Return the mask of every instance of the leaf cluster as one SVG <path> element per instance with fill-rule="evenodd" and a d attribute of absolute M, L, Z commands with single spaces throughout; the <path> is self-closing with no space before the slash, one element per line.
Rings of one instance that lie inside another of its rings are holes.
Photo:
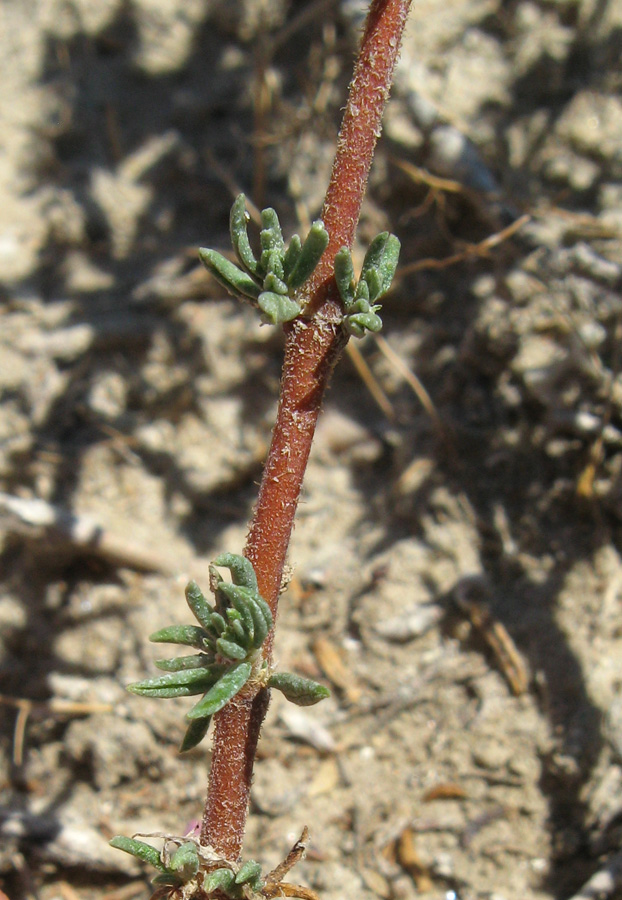
<path fill-rule="evenodd" d="M 338 289 L 345 308 L 344 325 L 349 333 L 357 337 L 363 337 L 366 331 L 377 333 L 382 329 L 382 320 L 376 313 L 382 307 L 376 303 L 390 288 L 397 266 L 400 249 L 400 241 L 396 236 L 387 232 L 382 232 L 374 238 L 366 253 L 358 283 L 356 282 L 351 254 L 348 247 L 342 247 L 335 257 L 335 277 Z"/>
<path fill-rule="evenodd" d="M 202 866 L 202 860 L 196 843 L 190 840 L 181 842 L 178 848 L 166 862 L 163 858 L 166 852 L 161 853 L 149 843 L 118 835 L 110 840 L 110 845 L 127 853 L 155 868 L 159 872 L 152 880 L 154 885 L 173 890 L 186 884 L 194 879 Z M 251 859 L 234 869 L 230 865 L 213 867 L 213 862 L 203 878 L 203 891 L 208 895 L 223 893 L 232 900 L 241 900 L 260 891 L 264 885 L 260 864 Z"/>
<path fill-rule="evenodd" d="M 258 592 L 256 577 L 251 563 L 243 557 L 232 554 L 222 554 L 210 566 L 212 586 L 216 596 L 216 606 L 210 604 L 194 580 L 187 585 L 185 593 L 187 603 L 199 625 L 170 625 L 150 635 L 151 642 L 170 643 L 193 647 L 200 653 L 155 661 L 156 666 L 167 674 L 128 685 L 128 690 L 139 695 L 158 698 L 170 698 L 203 694 L 202 698 L 191 708 L 186 717 L 190 722 L 180 748 L 184 752 L 196 746 L 207 733 L 212 716 L 223 708 L 244 686 L 250 678 L 257 653 L 274 624 L 269 606 Z M 225 583 L 214 567 L 223 566 L 231 570 L 232 583 Z"/>
<path fill-rule="evenodd" d="M 294 296 L 311 275 L 328 244 L 328 234 L 321 219 L 314 222 L 304 242 L 295 233 L 286 250 L 277 212 L 271 208 L 264 209 L 261 213 L 262 228 L 259 236 L 261 252 L 259 258 L 255 256 L 248 237 L 248 223 L 250 218 L 246 208 L 245 195 L 240 193 L 233 204 L 230 215 L 230 229 L 231 241 L 241 268 L 216 251 L 204 248 L 199 249 L 199 257 L 208 270 L 232 295 L 248 300 L 258 307 L 265 322 L 276 324 L 290 321 L 300 314 L 301 306 Z"/>
<path fill-rule="evenodd" d="M 235 554 L 225 553 L 216 558 L 210 568 L 210 587 L 215 596 L 215 605 L 210 604 L 196 583 L 192 581 L 186 586 L 185 597 L 198 625 L 173 625 L 154 632 L 150 637 L 151 642 L 179 644 L 199 650 L 196 654 L 156 660 L 156 666 L 167 674 L 130 684 L 128 691 L 143 696 L 165 699 L 202 694 L 201 698 L 186 715 L 189 724 L 179 750 L 184 752 L 196 746 L 206 736 L 212 716 L 223 708 L 261 669 L 260 650 L 273 625 L 273 617 L 269 606 L 259 592 L 255 571 L 249 559 Z M 260 682 L 283 692 L 288 699 L 300 705 L 311 705 L 330 695 L 327 687 L 292 673 L 275 673 L 269 676 L 264 667 Z M 228 568 L 231 574 L 231 582 L 225 582 L 216 567 Z"/>
<path fill-rule="evenodd" d="M 151 845 L 145 842 L 123 836 L 118 834 L 109 841 L 110 845 L 127 853 L 157 869 L 159 874 L 153 878 L 153 884 L 166 887 L 177 888 L 190 881 L 196 876 L 200 867 L 200 860 L 196 844 L 192 841 L 183 842 L 165 864 L 161 854 Z"/>
<path fill-rule="evenodd" d="M 250 892 L 254 893 L 260 891 L 265 884 L 261 876 L 261 867 L 259 863 L 251 859 L 241 865 L 237 872 L 227 867 L 218 868 L 209 873 L 204 880 L 204 889 L 209 894 L 219 891 L 224 893 L 232 900 L 243 900 Z"/>

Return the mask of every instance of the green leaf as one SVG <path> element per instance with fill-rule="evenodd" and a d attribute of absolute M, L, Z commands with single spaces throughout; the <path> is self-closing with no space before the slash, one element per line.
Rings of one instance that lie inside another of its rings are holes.
<path fill-rule="evenodd" d="M 260 242 L 262 249 L 262 261 L 264 255 L 275 251 L 281 260 L 285 251 L 283 237 L 279 220 L 277 213 L 273 208 L 266 208 L 261 213 L 262 230 L 260 232 Z M 265 272 L 270 270 L 265 266 Z"/>
<path fill-rule="evenodd" d="M 355 303 L 353 309 L 358 309 L 357 304 L 366 303 L 369 308 L 370 304 L 369 301 L 370 295 L 369 290 L 369 286 L 366 280 L 361 279 L 357 285 L 355 295 Z M 366 308 L 362 311 L 368 311 Z"/>
<path fill-rule="evenodd" d="M 244 660 L 248 654 L 248 649 L 241 646 L 239 644 L 224 638 L 219 638 L 217 642 L 217 648 L 222 657 L 233 660 Z"/>
<path fill-rule="evenodd" d="M 400 249 L 400 243 L 397 237 L 387 232 L 382 232 L 373 239 L 366 253 L 361 272 L 360 280 L 368 283 L 371 303 L 373 302 L 389 290 L 398 262 Z M 371 275 L 375 272 L 376 276 Z"/>
<path fill-rule="evenodd" d="M 241 614 L 244 629 L 252 643 L 254 635 L 254 621 L 249 607 L 249 603 L 253 598 L 255 592 L 248 588 L 238 585 L 223 583 L 219 586 L 219 589 L 233 606 Z"/>
<path fill-rule="evenodd" d="M 385 294 L 389 289 L 391 285 L 398 265 L 401 246 L 399 239 L 391 233 L 385 245 L 384 253 L 381 261 L 378 267 L 382 281 L 382 294 Z M 371 299 L 378 299 L 377 297 Z"/>
<path fill-rule="evenodd" d="M 109 844 L 113 847 L 121 850 L 132 855 L 138 859 L 151 865 L 162 872 L 166 872 L 167 870 L 161 859 L 160 854 L 156 849 L 147 843 L 123 836 L 117 835 L 110 840 Z"/>
<path fill-rule="evenodd" d="M 249 601 L 249 610 L 253 619 L 254 629 L 253 645 L 255 649 L 259 649 L 265 640 L 270 630 L 272 622 L 272 618 L 270 615 L 270 626 L 267 619 L 257 601 L 257 595 Z"/>
<path fill-rule="evenodd" d="M 274 290 L 278 293 L 287 293 L 287 287 L 282 280 L 284 275 L 283 260 L 282 250 L 274 249 L 264 251 L 262 255 L 262 263 L 265 273 L 263 281 L 263 286 L 265 290 Z M 271 284 L 275 284 L 274 288 L 270 287 Z"/>
<path fill-rule="evenodd" d="M 196 582 L 192 580 L 188 584 L 185 589 L 185 596 L 189 607 L 202 627 L 208 631 L 211 627 L 211 617 L 214 610 L 205 597 Z"/>
<path fill-rule="evenodd" d="M 365 255 L 361 272 L 360 278 L 365 279 L 366 274 L 373 269 L 378 268 L 381 264 L 390 235 L 388 231 L 377 234 L 370 244 Z"/>
<path fill-rule="evenodd" d="M 194 647 L 200 650 L 204 650 L 210 641 L 209 636 L 205 630 L 197 626 L 189 625 L 172 625 L 159 630 L 150 635 L 149 640 L 152 642 L 177 644 Z"/>
<path fill-rule="evenodd" d="M 274 622 L 270 607 L 266 601 L 258 592 L 253 598 L 263 615 L 269 630 L 272 629 Z"/>
<path fill-rule="evenodd" d="M 171 672 L 177 672 L 189 669 L 205 668 L 214 662 L 213 656 L 205 654 L 192 655 L 167 659 L 161 659 L 155 660 L 156 667 L 164 671 Z"/>
<path fill-rule="evenodd" d="M 360 338 L 364 336 L 367 330 L 376 334 L 381 331 L 383 322 L 379 316 L 371 312 L 369 313 L 359 313 L 348 315 L 344 318 L 344 326 L 349 333 Z M 374 310 L 380 307 L 373 307 Z"/>
<path fill-rule="evenodd" d="M 187 729 L 179 748 L 179 752 L 186 752 L 198 745 L 203 739 L 207 733 L 212 718 L 209 716 L 204 718 L 191 721 Z"/>
<path fill-rule="evenodd" d="M 204 889 L 206 893 L 210 895 L 214 893 L 218 890 L 228 893 L 230 888 L 234 885 L 235 874 L 231 869 L 221 868 L 213 871 L 206 875 L 204 879 Z"/>
<path fill-rule="evenodd" d="M 283 276 L 286 282 L 287 281 L 297 262 L 300 256 L 301 248 L 301 242 L 300 237 L 296 234 L 294 234 L 291 239 L 283 260 Z"/>
<path fill-rule="evenodd" d="M 302 286 L 310 276 L 316 267 L 328 244 L 329 237 L 322 220 L 318 220 L 313 223 L 300 251 L 296 263 L 287 280 L 288 285 L 291 290 L 295 290 Z"/>
<path fill-rule="evenodd" d="M 245 650 L 244 656 L 246 656 L 251 646 L 251 641 L 249 636 L 242 621 L 238 620 L 232 620 L 228 631 L 218 640 L 226 643 L 230 641 Z M 244 657 L 235 657 L 239 659 Z"/>
<path fill-rule="evenodd" d="M 250 275 L 240 269 L 236 265 L 216 251 L 205 248 L 199 248 L 199 255 L 200 260 L 217 281 L 234 296 L 246 297 L 254 301 L 259 297 L 261 289 Z"/>
<path fill-rule="evenodd" d="M 178 875 L 184 883 L 190 881 L 198 873 L 200 862 L 197 850 L 196 844 L 192 842 L 186 842 L 179 847 L 170 859 L 169 870 Z"/>
<path fill-rule="evenodd" d="M 242 617 L 238 610 L 230 606 L 225 609 L 225 613 L 228 620 L 230 624 L 241 621 Z"/>
<path fill-rule="evenodd" d="M 257 301 L 259 308 L 263 314 L 264 321 L 270 324 L 279 324 L 293 320 L 299 315 L 301 308 L 299 303 L 286 296 L 268 291 L 264 291 L 259 296 Z"/>
<path fill-rule="evenodd" d="M 242 865 L 235 877 L 235 883 L 239 885 L 256 882 L 261 877 L 261 865 L 257 862 L 251 859 Z"/>
<path fill-rule="evenodd" d="M 327 687 L 313 680 L 289 672 L 279 672 L 272 675 L 267 682 L 267 686 L 281 691 L 288 700 L 300 706 L 311 706 L 330 696 L 330 692 Z"/>
<path fill-rule="evenodd" d="M 239 194 L 231 208 L 230 219 L 230 232 L 232 245 L 240 261 L 247 271 L 257 277 L 261 277 L 259 263 L 252 250 L 248 236 L 248 224 L 250 217 L 246 209 L 245 194 Z"/>
<path fill-rule="evenodd" d="M 269 292 L 273 292 L 280 295 L 287 296 L 288 294 L 288 286 L 284 281 L 273 272 L 271 272 L 264 278 L 263 285 L 264 291 Z"/>
<path fill-rule="evenodd" d="M 382 296 L 383 292 L 383 283 L 379 269 L 372 269 L 366 273 L 365 281 L 367 284 L 369 292 L 369 299 L 370 303 Z"/>
<path fill-rule="evenodd" d="M 225 630 L 227 626 L 225 619 L 219 613 L 215 612 L 212 616 L 212 625 L 213 629 L 216 634 L 221 635 Z"/>
<path fill-rule="evenodd" d="M 355 293 L 355 277 L 351 254 L 349 248 L 344 245 L 339 251 L 335 257 L 334 264 L 334 273 L 338 289 L 343 303 L 347 310 L 354 301 Z"/>
<path fill-rule="evenodd" d="M 253 591 L 258 591 L 257 578 L 252 563 L 245 557 L 240 555 L 229 553 L 223 553 L 218 556 L 211 565 L 230 569 L 231 577 L 234 584 L 248 588 Z"/>
<path fill-rule="evenodd" d="M 207 668 L 198 668 L 174 672 L 128 685 L 127 690 L 136 695 L 159 698 L 170 698 L 184 696 L 192 696 L 204 692 L 214 684 L 221 676 L 227 667 L 222 665 L 214 665 Z"/>
<path fill-rule="evenodd" d="M 201 719 L 214 714 L 223 708 L 241 689 L 250 677 L 252 666 L 247 662 L 242 662 L 231 667 L 194 707 L 190 711 L 187 715 L 188 720 Z"/>

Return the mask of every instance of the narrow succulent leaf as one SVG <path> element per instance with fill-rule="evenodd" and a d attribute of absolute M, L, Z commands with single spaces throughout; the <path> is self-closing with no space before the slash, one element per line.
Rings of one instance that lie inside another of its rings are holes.
<path fill-rule="evenodd" d="M 127 686 L 128 691 L 137 695 L 158 698 L 169 698 L 185 696 L 192 696 L 204 692 L 214 684 L 222 673 L 223 667 L 219 665 L 215 665 L 208 668 L 200 668 L 168 673 L 164 675 L 134 683 Z"/>
<path fill-rule="evenodd" d="M 273 208 L 266 208 L 261 213 L 262 229 L 260 233 L 260 240 L 262 251 L 262 258 L 266 251 L 269 252 L 276 251 L 282 259 L 285 251 L 283 237 L 278 216 L 276 212 Z"/>
<path fill-rule="evenodd" d="M 363 302 L 367 303 L 369 307 L 369 287 L 366 280 L 361 279 L 358 283 L 356 288 L 355 295 L 355 302 L 352 308 L 355 309 L 357 308 L 356 304 Z"/>
<path fill-rule="evenodd" d="M 220 640 L 226 641 L 230 640 L 245 650 L 244 656 L 246 656 L 251 646 L 251 642 L 250 637 L 246 630 L 245 626 L 242 620 L 236 620 L 231 622 L 229 633 L 224 635 Z"/>
<path fill-rule="evenodd" d="M 239 885 L 254 882 L 261 876 L 261 865 L 257 862 L 251 859 L 242 865 L 235 877 L 235 883 Z"/>
<path fill-rule="evenodd" d="M 366 254 L 362 268 L 360 282 L 367 283 L 369 291 L 369 299 L 372 303 L 386 293 L 390 287 L 398 264 L 400 248 L 400 241 L 396 236 L 384 231 L 373 240 Z"/>
<path fill-rule="evenodd" d="M 206 875 L 204 879 L 204 890 L 209 896 L 218 890 L 220 890 L 227 894 L 234 883 L 235 878 L 235 874 L 231 869 L 225 868 L 221 868 L 213 871 Z"/>
<path fill-rule="evenodd" d="M 274 622 L 271 610 L 267 602 L 260 594 L 256 594 L 253 599 L 261 611 L 267 624 L 268 630 L 272 629 Z"/>
<path fill-rule="evenodd" d="M 361 325 L 354 321 L 351 321 L 351 317 L 346 317 L 343 321 L 344 326 L 349 334 L 357 338 L 361 338 L 365 337 L 366 333 L 365 327 Z"/>
<path fill-rule="evenodd" d="M 382 282 L 382 294 L 385 294 L 389 289 L 392 283 L 397 268 L 401 246 L 399 239 L 394 234 L 389 234 L 380 263 L 377 268 L 380 274 Z"/>
<path fill-rule="evenodd" d="M 204 654 L 195 654 L 192 655 L 167 659 L 161 659 L 155 660 L 156 667 L 167 672 L 178 672 L 190 669 L 204 668 L 212 664 L 214 660 L 212 655 Z"/>
<path fill-rule="evenodd" d="M 156 876 L 152 879 L 152 885 L 165 886 L 173 888 L 178 888 L 183 884 L 183 880 L 179 875 L 171 873 L 163 873 Z"/>
<path fill-rule="evenodd" d="M 294 234 L 291 239 L 283 260 L 284 279 L 287 281 L 290 275 L 299 259 L 302 245 L 300 237 L 296 234 Z"/>
<path fill-rule="evenodd" d="M 264 251 L 262 255 L 262 262 L 264 266 L 264 279 L 263 283 L 264 289 L 269 290 L 273 289 L 269 287 L 270 281 L 266 284 L 266 280 L 271 276 L 277 279 L 277 285 L 284 284 L 285 290 L 274 288 L 277 293 L 287 293 L 287 287 L 282 281 L 284 275 L 284 271 L 282 250 L 273 249 Z"/>
<path fill-rule="evenodd" d="M 334 271 L 336 283 L 342 300 L 347 310 L 354 301 L 355 295 L 355 277 L 351 254 L 349 248 L 344 245 L 335 256 L 334 265 Z"/>
<path fill-rule="evenodd" d="M 365 255 L 361 272 L 360 279 L 365 281 L 368 272 L 379 267 L 382 263 L 387 246 L 389 242 L 390 234 L 387 230 L 377 235 L 370 244 Z"/>
<path fill-rule="evenodd" d="M 359 296 L 351 306 L 348 312 L 349 316 L 355 313 L 369 313 L 373 311 L 369 300 L 363 296 Z M 377 307 L 373 307 L 373 309 L 379 309 L 382 307 L 378 306 Z"/>
<path fill-rule="evenodd" d="M 267 324 L 279 324 L 291 321 L 297 317 L 300 313 L 301 307 L 297 301 L 291 299 L 287 296 L 267 291 L 260 293 L 257 303 L 259 308 L 263 314 L 262 317 Z"/>
<path fill-rule="evenodd" d="M 271 272 L 264 278 L 263 287 L 264 291 L 276 293 L 277 294 L 286 296 L 288 293 L 288 286 L 284 281 L 273 272 Z"/>
<path fill-rule="evenodd" d="M 295 290 L 302 286 L 310 276 L 316 267 L 328 244 L 329 236 L 322 220 L 317 220 L 312 225 L 302 247 L 296 263 L 287 280 L 288 285 L 291 290 Z"/>
<path fill-rule="evenodd" d="M 253 591 L 257 591 L 258 587 L 257 578 L 252 563 L 245 557 L 237 554 L 227 553 L 222 553 L 213 561 L 212 565 L 230 569 L 231 575 L 231 579 L 234 584 L 248 588 Z"/>
<path fill-rule="evenodd" d="M 250 662 L 242 662 L 237 665 L 231 666 L 219 680 L 191 710 L 187 715 L 187 719 L 201 719 L 214 714 L 223 708 L 242 688 L 250 676 L 252 668 Z"/>
<path fill-rule="evenodd" d="M 261 289 L 249 274 L 243 271 L 236 265 L 216 251 L 204 248 L 199 248 L 199 258 L 207 269 L 219 283 L 228 291 L 235 296 L 240 296 L 248 298 L 254 301 L 258 298 Z"/>
<path fill-rule="evenodd" d="M 373 313 L 358 313 L 344 317 L 344 324 L 348 332 L 357 337 L 363 337 L 367 331 L 377 333 L 381 331 L 382 327 L 382 321 L 380 317 Z"/>
<path fill-rule="evenodd" d="M 160 854 L 155 848 L 145 842 L 139 841 L 133 838 L 117 835 L 110 840 L 109 844 L 113 847 L 130 854 L 136 858 L 151 865 L 164 873 L 167 869 L 161 859 Z"/>
<path fill-rule="evenodd" d="M 288 672 L 279 672 L 273 674 L 267 682 L 267 686 L 281 691 L 287 699 L 299 706 L 311 706 L 330 696 L 330 692 L 327 687 L 313 680 Z"/>
<path fill-rule="evenodd" d="M 250 589 L 240 585 L 222 583 L 220 589 L 227 599 L 239 613 L 242 618 L 243 625 L 251 640 L 254 638 L 254 621 L 249 606 L 249 602 L 254 598 L 254 592 Z"/>
<path fill-rule="evenodd" d="M 384 294 L 382 278 L 379 269 L 371 269 L 366 273 L 365 280 L 367 284 L 369 292 L 369 301 L 372 303 Z"/>
<path fill-rule="evenodd" d="M 248 236 L 248 224 L 250 217 L 247 211 L 244 194 L 239 194 L 231 208 L 230 219 L 230 230 L 232 245 L 240 262 L 248 272 L 255 276 L 260 278 L 260 267 L 251 247 Z"/>
<path fill-rule="evenodd" d="M 212 614 L 212 627 L 214 631 L 217 635 L 221 635 L 225 631 L 226 627 L 226 622 L 224 618 L 218 613 L 216 612 Z"/>
<path fill-rule="evenodd" d="M 257 602 L 257 598 L 253 597 L 249 602 L 248 607 L 252 617 L 254 625 L 253 645 L 256 650 L 263 644 L 269 632 L 270 628 L 265 616 Z"/>
<path fill-rule="evenodd" d="M 192 685 L 198 682 L 209 681 L 215 682 L 222 674 L 226 667 L 221 664 L 212 663 L 207 666 L 196 667 L 169 672 L 163 675 L 141 681 L 127 687 L 137 694 L 139 688 L 141 692 L 162 688 L 186 686 Z"/>
<path fill-rule="evenodd" d="M 242 617 L 238 610 L 232 607 L 227 607 L 225 611 L 228 620 L 230 624 L 241 621 Z"/>
<path fill-rule="evenodd" d="M 168 868 L 172 872 L 178 875 L 184 883 L 190 881 L 198 873 L 200 862 L 195 842 L 187 842 L 182 844 L 171 857 Z"/>
<path fill-rule="evenodd" d="M 196 582 L 192 580 L 188 584 L 185 589 L 185 595 L 187 603 L 200 625 L 205 629 L 209 630 L 211 626 L 211 616 L 214 610 L 207 600 Z"/>
<path fill-rule="evenodd" d="M 206 640 L 209 640 L 209 636 L 204 629 L 193 625 L 172 625 L 159 630 L 150 635 L 149 640 L 158 643 L 171 643 L 194 647 L 200 650 L 205 649 L 206 644 Z"/>
<path fill-rule="evenodd" d="M 239 644 L 232 641 L 221 638 L 217 640 L 217 647 L 220 654 L 227 659 L 236 660 L 244 660 L 248 654 L 248 649 L 243 647 Z"/>
<path fill-rule="evenodd" d="M 186 731 L 179 748 L 179 752 L 186 752 L 198 745 L 203 739 L 207 733 L 212 718 L 209 716 L 204 718 L 191 721 Z"/>
<path fill-rule="evenodd" d="M 251 648 L 251 641 L 242 621 L 241 620 L 237 620 L 231 623 L 229 631 L 223 635 L 222 640 L 227 641 L 231 641 L 245 650 L 245 656 Z"/>

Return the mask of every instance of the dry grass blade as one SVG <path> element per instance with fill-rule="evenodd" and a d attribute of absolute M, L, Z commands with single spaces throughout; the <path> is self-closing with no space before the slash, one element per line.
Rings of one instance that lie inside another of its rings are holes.
<path fill-rule="evenodd" d="M 320 636 L 313 643 L 313 652 L 321 669 L 329 680 L 344 693 L 349 702 L 355 704 L 359 702 L 362 693 L 351 670 L 344 663 L 342 657 L 334 643 L 327 638 Z"/>
<path fill-rule="evenodd" d="M 112 704 L 67 701 L 53 698 L 49 701 L 35 702 L 25 698 L 17 698 L 4 695 L 0 695 L 0 705 L 11 706 L 18 710 L 14 731 L 12 758 L 13 764 L 17 767 L 21 767 L 23 763 L 26 725 L 30 716 L 34 712 L 42 712 L 54 715 L 86 715 L 94 713 L 111 713 L 113 709 Z"/>
<path fill-rule="evenodd" d="M 355 343 L 351 340 L 347 346 L 346 351 L 356 370 L 362 381 L 379 408 L 389 421 L 395 421 L 395 411 L 390 401 L 382 389 Z"/>
<path fill-rule="evenodd" d="M 309 831 L 307 826 L 304 826 L 301 836 L 295 843 L 284 861 L 267 874 L 266 879 L 267 883 L 279 883 L 286 874 L 304 857 L 309 841 Z"/>
<path fill-rule="evenodd" d="M 524 214 L 504 229 L 489 236 L 477 244 L 469 244 L 463 250 L 442 259 L 428 258 L 419 260 L 401 267 L 396 274 L 396 280 L 423 270 L 441 270 L 468 259 L 488 257 L 490 251 L 516 234 L 532 217 L 528 214 Z"/>
<path fill-rule="evenodd" d="M 529 678 L 527 670 L 522 658 L 518 651 L 514 642 L 503 625 L 493 617 L 486 604 L 468 598 L 468 587 L 464 584 L 459 584 L 455 591 L 456 601 L 459 607 L 468 617 L 472 624 L 478 631 L 491 650 L 514 695 L 519 696 L 527 692 L 529 682 Z"/>
<path fill-rule="evenodd" d="M 428 866 L 422 861 L 417 851 L 415 844 L 415 837 L 412 829 L 408 827 L 403 830 L 398 839 L 396 847 L 396 851 L 397 859 L 402 868 L 410 875 L 415 883 L 418 892 L 424 893 L 431 890 L 433 885 Z"/>
<path fill-rule="evenodd" d="M 390 160 L 415 182 L 424 184 L 436 192 L 441 191 L 447 193 L 464 193 L 468 190 L 461 183 L 457 181 L 436 176 L 424 169 L 404 160 L 393 158 Z"/>
<path fill-rule="evenodd" d="M 381 335 L 377 335 L 375 339 L 378 347 L 385 357 L 411 388 L 420 402 L 422 406 L 434 422 L 437 428 L 442 431 L 444 428 L 439 415 L 429 394 L 424 386 L 417 376 L 409 368 L 401 357 L 394 351 L 386 340 Z"/>

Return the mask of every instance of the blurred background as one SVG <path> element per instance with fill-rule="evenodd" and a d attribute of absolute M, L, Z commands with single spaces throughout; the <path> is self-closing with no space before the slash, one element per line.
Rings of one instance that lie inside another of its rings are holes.
<path fill-rule="evenodd" d="M 280 612 L 276 654 L 282 667 L 325 680 L 334 696 L 314 710 L 299 710 L 274 697 L 260 745 L 245 852 L 270 870 L 309 825 L 312 849 L 291 877 L 313 887 L 324 900 L 436 900 L 570 898 L 602 866 L 619 863 L 622 840 L 622 475 L 622 100 L 622 3 L 610 0 L 417 0 L 413 9 L 353 254 L 360 261 L 370 238 L 387 227 L 402 239 L 401 269 L 383 307 L 384 334 L 350 344 L 327 396 L 290 551 L 292 577 Z M 190 576 L 206 587 L 209 560 L 223 550 L 241 552 L 276 409 L 283 337 L 220 289 L 197 264 L 198 245 L 228 252 L 228 208 L 241 190 L 253 209 L 276 206 L 286 235 L 304 233 L 321 208 L 366 5 L 352 0 L 5 0 L 0 7 L 0 743 L 0 883 L 9 900 L 130 900 L 150 896 L 149 879 L 134 860 L 106 845 L 113 833 L 185 833 L 202 813 L 211 740 L 180 758 L 185 701 L 149 701 L 127 695 L 123 685 L 154 672 L 150 631 L 188 618 L 182 591 Z"/>

